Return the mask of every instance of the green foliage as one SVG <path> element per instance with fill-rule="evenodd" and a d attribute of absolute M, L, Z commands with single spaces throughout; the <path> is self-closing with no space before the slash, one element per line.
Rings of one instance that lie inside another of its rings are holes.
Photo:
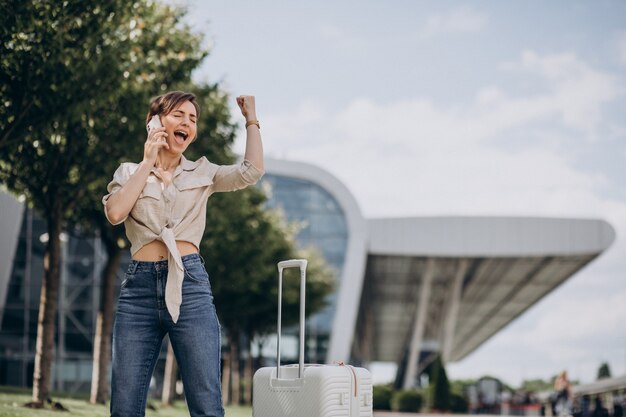
<path fill-rule="evenodd" d="M 112 82 L 122 75 L 114 68 L 105 68 L 120 58 L 120 50 L 109 46 L 107 39 L 131 11 L 122 1 L 112 1 L 102 8 L 86 2 L 69 6 L 60 2 L 46 1 L 26 1 L 16 3 L 12 14 L 5 14 L 1 41 L 0 100 L 0 149 L 4 152 L 0 169 L 0 181 L 17 194 L 25 194 L 28 202 L 47 212 L 56 204 L 60 204 L 66 212 L 76 198 L 76 193 L 82 186 L 79 173 L 85 164 L 84 157 L 89 146 L 88 133 L 91 129 L 90 122 L 94 115 L 91 111 L 90 100 L 99 100 Z"/>
<path fill-rule="evenodd" d="M 471 379 L 467 379 L 465 380 L 451 380 L 450 383 L 450 392 L 453 394 L 464 395 L 467 386 L 474 385 L 477 381 L 478 380 Z"/>
<path fill-rule="evenodd" d="M 373 410 L 391 410 L 391 402 L 394 391 L 392 385 L 387 384 L 385 385 L 377 385 L 373 386 Z"/>
<path fill-rule="evenodd" d="M 400 390 L 395 392 L 392 397 L 391 404 L 392 411 L 408 412 L 412 412 L 416 413 L 420 411 L 423 403 L 423 398 L 422 394 L 418 391 L 414 389 L 408 390 Z"/>
<path fill-rule="evenodd" d="M 191 72 L 209 52 L 201 45 L 201 37 L 181 23 L 185 10 L 148 1 L 72 2 L 49 1 L 17 1 L 10 14 L 2 14 L 0 73 L 0 149 L 3 155 L 0 167 L 0 181 L 17 194 L 25 194 L 28 203 L 46 212 L 54 199 L 60 199 L 65 215 L 76 224 L 85 213 L 84 208 L 102 207 L 97 202 L 120 161 L 141 159 L 145 132 L 145 115 L 150 97 L 167 89 L 189 84 Z M 80 212 L 72 209 L 79 203 L 85 203 Z"/>
<path fill-rule="evenodd" d="M 2 106 L 0 106 L 0 147 L 19 144 L 25 135 L 49 136 L 67 127 L 63 124 L 57 125 L 59 121 L 71 120 L 76 124 L 94 97 L 100 97 L 123 74 L 115 63 L 122 57 L 123 49 L 115 46 L 119 34 L 118 30 L 132 12 L 132 4 L 120 0 L 107 2 L 103 5 L 96 2 L 67 2 L 26 0 L 12 3 L 11 13 L 2 13 L 2 27 L 0 47 L 1 64 L 0 93 Z M 55 137 L 41 144 L 39 152 L 61 150 L 69 147 L 71 138 Z M 48 132 L 39 132 L 43 126 Z"/>
<path fill-rule="evenodd" d="M 524 380 L 521 385 L 520 390 L 527 392 L 536 392 L 549 391 L 553 390 L 554 386 L 554 379 L 557 377 L 553 377 L 551 380 L 547 381 L 540 379 Z"/>
<path fill-rule="evenodd" d="M 208 203 L 207 226 L 201 247 L 207 270 L 211 276 L 217 310 L 221 320 L 230 332 L 244 332 L 250 336 L 262 335 L 275 330 L 278 292 L 276 262 L 296 257 L 304 257 L 308 259 L 306 311 L 307 315 L 324 307 L 326 298 L 332 289 L 333 273 L 325 264 L 320 255 L 314 251 L 296 252 L 292 228 L 277 213 L 264 210 L 265 195 L 258 188 L 251 187 L 232 193 L 225 193 L 212 196 Z M 291 269 L 285 271 L 283 287 L 283 324 L 287 326 L 299 320 L 299 273 Z"/>
<path fill-rule="evenodd" d="M 141 161 L 145 136 L 145 115 L 151 97 L 171 89 L 190 88 L 192 72 L 209 52 L 201 43 L 203 38 L 181 22 L 185 10 L 148 0 L 99 2 L 91 0 L 78 2 L 46 0 L 26 0 L 10 4 L 11 13 L 0 13 L 0 183 L 16 194 L 25 196 L 26 202 L 47 217 L 49 227 L 59 231 L 64 225 L 77 226 L 86 231 L 99 230 L 109 252 L 124 245 L 123 228 L 112 228 L 104 218 L 100 200 L 114 171 L 121 161 Z M 217 157 L 226 153 L 223 148 L 232 142 L 234 130 L 230 122 L 224 95 L 214 84 L 193 88 L 203 93 L 200 101 L 205 110 L 201 115 L 200 125 L 213 137 L 197 141 Z M 46 338 L 54 333 L 54 320 L 44 318 Z M 53 267 L 47 281 L 53 289 L 59 278 Z M 50 233 L 49 245 L 58 242 L 58 232 Z M 57 265 L 59 255 L 51 254 L 51 265 Z M 50 363 L 43 363 L 43 374 L 49 374 Z M 3 0 L 1 10 L 9 10 L 9 4 Z"/>
<path fill-rule="evenodd" d="M 469 404 L 467 400 L 464 395 L 452 392 L 454 393 L 450 393 L 450 405 L 449 410 L 454 413 L 467 413 L 469 410 Z"/>
<path fill-rule="evenodd" d="M 450 387 L 444 365 L 440 356 L 434 361 L 434 363 L 431 380 L 429 387 L 429 394 L 431 401 L 431 407 L 436 410 L 442 411 L 446 411 L 450 409 Z"/>
<path fill-rule="evenodd" d="M 101 109 L 93 119 L 92 146 L 89 156 L 90 168 L 89 173 L 81 172 L 83 181 L 87 180 L 92 191 L 86 196 L 91 200 L 83 200 L 85 209 L 94 208 L 102 214 L 102 207 L 99 200 L 106 191 L 106 187 L 119 163 L 129 161 L 140 162 L 143 155 L 143 145 L 146 139 L 145 118 L 151 97 L 169 89 L 183 89 L 191 87 L 191 71 L 199 65 L 208 51 L 203 48 L 200 37 L 180 22 L 186 11 L 182 9 L 150 2 L 136 2 L 126 24 L 128 31 L 117 46 L 125 49 L 126 53 L 118 64 L 122 72 L 117 82 L 115 95 L 110 95 L 97 103 Z M 211 125 L 228 125 L 228 114 L 223 115 L 223 98 L 217 103 L 207 103 L 214 97 L 220 94 L 216 85 L 194 87 L 200 96 L 198 100 L 212 110 L 202 112 L 198 130 L 202 134 L 214 134 L 214 129 L 205 133 L 201 128 Z M 167 32 L 166 48 L 158 47 Z M 215 149 L 204 140 L 202 150 Z M 233 134 L 232 130 L 226 134 L 231 143 Z M 81 220 L 83 212 L 81 210 L 77 220 Z M 219 144 L 223 146 L 225 141 L 220 140 Z M 124 26 L 120 31 L 127 31 Z"/>
<path fill-rule="evenodd" d="M 454 413 L 467 413 L 469 409 L 469 403 L 465 393 L 467 387 L 476 383 L 476 380 L 470 379 L 464 380 L 454 380 L 450 381 L 450 411 Z"/>
<path fill-rule="evenodd" d="M 597 378 L 598 380 L 602 379 L 609 378 L 611 377 L 611 373 L 608 362 L 603 362 L 599 368 L 598 371 Z"/>

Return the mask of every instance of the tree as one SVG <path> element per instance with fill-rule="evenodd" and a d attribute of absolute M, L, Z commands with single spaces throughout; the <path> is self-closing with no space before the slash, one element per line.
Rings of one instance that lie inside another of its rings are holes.
<path fill-rule="evenodd" d="M 603 362 L 599 368 L 598 371 L 597 379 L 599 380 L 601 379 L 610 378 L 611 376 L 609 365 L 607 362 Z"/>
<path fill-rule="evenodd" d="M 541 379 L 524 380 L 521 385 L 521 390 L 527 392 L 535 392 L 550 391 L 554 389 L 554 381 L 557 377 L 555 375 L 551 380 L 545 381 Z"/>
<path fill-rule="evenodd" d="M 429 392 L 431 400 L 431 406 L 434 410 L 445 411 L 450 410 L 450 386 L 441 356 L 438 356 L 434 363 L 432 374 L 431 382 L 429 386 Z"/>
<path fill-rule="evenodd" d="M 131 6 L 119 0 L 100 5 L 87 2 L 75 3 L 48 1 L 24 1 L 11 5 L 12 14 L 2 13 L 0 89 L 0 148 L 2 152 L 0 163 L 0 181 L 11 191 L 25 196 L 27 203 L 42 212 L 47 222 L 48 234 L 38 320 L 33 389 L 33 405 L 42 407 L 49 394 L 61 256 L 59 239 L 64 220 L 70 215 L 74 206 L 87 192 L 79 175 L 91 162 L 85 156 L 93 138 L 89 135 L 103 97 L 115 96 L 116 92 L 110 89 L 122 75 L 121 70 L 112 64 L 120 60 L 123 49 L 112 47 L 117 35 L 116 30 L 129 15 Z M 9 9 L 3 3 L 3 10 Z"/>
<path fill-rule="evenodd" d="M 89 175 L 92 179 L 89 185 L 91 192 L 78 203 L 73 217 L 84 229 L 97 231 L 102 238 L 108 255 L 101 281 L 101 297 L 94 341 L 94 362 L 90 403 L 104 403 L 108 398 L 108 369 L 110 358 L 115 283 L 123 249 L 128 247 L 122 226 L 111 226 L 104 216 L 100 200 L 113 173 L 121 161 L 141 161 L 146 134 L 144 117 L 151 97 L 162 91 L 172 89 L 190 89 L 197 93 L 202 110 L 199 121 L 199 131 L 202 136 L 209 134 L 215 141 L 202 141 L 214 148 L 222 147 L 232 139 L 232 129 L 228 121 L 225 95 L 220 92 L 217 85 L 192 86 L 190 78 L 192 70 L 197 67 L 208 52 L 201 46 L 201 37 L 191 32 L 187 26 L 180 23 L 185 13 L 184 9 L 152 3 L 137 3 L 130 18 L 136 29 L 128 47 L 130 52 L 126 58 L 118 63 L 128 75 L 120 80 L 120 96 L 115 103 L 109 103 L 113 111 L 104 112 L 95 122 L 94 136 L 105 139 L 95 143 L 91 157 L 94 162 Z"/>
<path fill-rule="evenodd" d="M 165 366 L 165 373 L 163 386 L 162 393 L 162 398 L 161 402 L 163 406 L 168 406 L 172 405 L 176 391 L 176 377 L 178 368 L 176 363 L 175 356 L 171 343 L 168 339 L 168 344 L 166 361 Z"/>
<path fill-rule="evenodd" d="M 264 211 L 265 196 L 258 188 L 250 187 L 237 192 L 218 194 L 211 197 L 207 213 L 207 225 L 201 248 L 211 280 L 218 314 L 227 334 L 230 355 L 225 361 L 231 368 L 224 368 L 225 379 L 232 384 L 232 397 L 228 397 L 229 387 L 224 385 L 225 403 L 239 403 L 240 397 L 239 363 L 240 340 L 248 340 L 248 345 L 255 335 L 263 334 L 275 329 L 277 305 L 277 261 L 297 257 L 295 241 L 291 227 L 275 213 Z M 319 257 L 311 264 L 308 275 L 306 308 L 308 315 L 324 306 L 326 297 L 332 288 L 332 274 Z M 290 275 L 296 271 L 286 270 L 283 291 L 284 326 L 297 322 L 299 307 L 299 280 Z"/>
<path fill-rule="evenodd" d="M 180 22 L 183 10 L 146 1 L 128 2 L 117 0 L 102 5 L 98 2 L 71 3 L 48 1 L 26 1 L 11 5 L 12 13 L 0 16 L 1 27 L 0 116 L 0 181 L 14 193 L 24 195 L 30 205 L 43 212 L 48 222 L 48 243 L 45 275 L 42 288 L 33 392 L 33 402 L 42 407 L 49 390 L 60 259 L 59 234 L 66 220 L 99 231 L 109 255 L 104 273 L 101 309 L 98 319 L 95 346 L 97 360 L 94 396 L 102 403 L 106 384 L 113 290 L 123 242 L 121 230 L 110 227 L 104 218 L 99 200 L 110 177 L 120 160 L 140 154 L 145 133 L 143 116 L 150 96 L 181 83 L 189 84 L 190 74 L 208 53 L 200 45 L 201 38 Z M 125 137 L 128 141 L 110 140 Z M 216 91 L 211 85 L 205 90 Z"/>

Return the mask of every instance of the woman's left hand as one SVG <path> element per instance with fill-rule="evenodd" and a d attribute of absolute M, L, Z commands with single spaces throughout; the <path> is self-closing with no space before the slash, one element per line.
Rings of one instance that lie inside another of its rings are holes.
<path fill-rule="evenodd" d="M 242 95 L 237 97 L 236 100 L 238 105 L 241 110 L 243 116 L 245 117 L 246 121 L 256 120 L 255 97 L 253 96 L 246 96 Z"/>

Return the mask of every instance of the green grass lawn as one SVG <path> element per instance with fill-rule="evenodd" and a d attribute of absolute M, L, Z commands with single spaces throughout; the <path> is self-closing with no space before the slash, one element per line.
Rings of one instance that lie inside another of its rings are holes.
<path fill-rule="evenodd" d="M 64 406 L 69 409 L 69 412 L 61 412 L 48 409 L 41 410 L 25 408 L 23 405 L 31 400 L 31 391 L 10 387 L 0 387 L 0 417 L 58 417 L 62 416 L 67 417 L 109 417 L 109 411 L 108 405 L 92 405 L 87 402 L 85 398 L 74 398 L 63 395 L 52 397 L 54 401 L 59 401 Z M 173 407 L 163 408 L 155 401 L 148 402 L 158 407 L 158 411 L 147 410 L 146 417 L 189 417 L 186 405 L 183 401 L 178 401 Z M 252 417 L 252 411 L 250 407 L 226 407 L 226 417 Z"/>

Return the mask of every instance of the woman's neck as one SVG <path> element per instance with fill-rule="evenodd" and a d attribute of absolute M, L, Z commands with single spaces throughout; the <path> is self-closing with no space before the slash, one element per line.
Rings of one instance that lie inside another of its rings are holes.
<path fill-rule="evenodd" d="M 171 170 L 176 168 L 179 164 L 181 160 L 181 155 L 170 154 L 163 151 L 159 152 L 155 166 L 164 170 Z"/>

